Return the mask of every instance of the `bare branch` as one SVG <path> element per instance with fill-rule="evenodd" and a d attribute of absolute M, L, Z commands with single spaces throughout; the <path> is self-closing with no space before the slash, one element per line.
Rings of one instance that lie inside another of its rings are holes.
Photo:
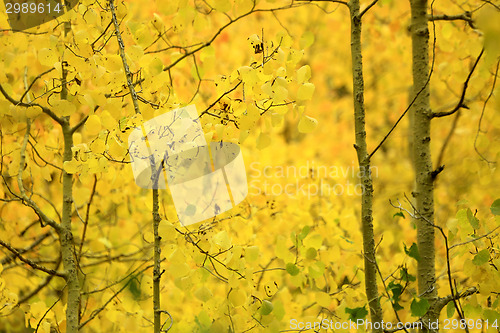
<path fill-rule="evenodd" d="M 369 10 L 378 2 L 378 0 L 374 0 L 359 14 L 359 18 L 360 18 Z"/>
<path fill-rule="evenodd" d="M 1 240 L 0 241 L 0 245 L 2 246 L 11 252 L 18 258 L 23 262 L 27 264 L 33 268 L 34 269 L 42 271 L 48 274 L 65 278 L 66 277 L 65 273 L 56 271 L 57 270 L 47 268 L 36 263 L 31 260 L 24 257 L 23 257 L 19 251 L 8 244 Z"/>
<path fill-rule="evenodd" d="M 80 330 L 91 321 L 101 312 L 106 308 L 108 304 L 124 290 L 126 289 L 131 282 L 132 281 L 137 278 L 138 275 L 142 273 L 146 270 L 150 268 L 152 266 L 148 266 L 140 271 L 138 273 L 134 274 L 137 270 L 138 269 L 135 270 L 130 274 L 127 276 L 131 278 L 117 291 L 99 308 L 93 311 L 88 319 L 79 325 L 79 330 Z M 123 278 L 122 281 L 124 280 Z"/>
<path fill-rule="evenodd" d="M 132 74 L 129 67 L 126 59 L 125 48 L 124 44 L 119 27 L 119 24 L 116 16 L 116 12 L 113 0 L 109 0 L 109 5 L 111 12 L 112 16 L 112 20 L 115 28 L 115 34 L 118 41 L 119 48 L 121 57 L 127 80 L 127 85 L 129 89 L 131 94 L 135 112 L 136 114 L 140 113 L 138 102 L 137 94 L 133 85 L 132 80 Z"/>
<path fill-rule="evenodd" d="M 247 12 L 231 20 L 220 28 L 218 30 L 208 41 L 202 44 L 196 48 L 184 54 L 169 65 L 164 67 L 162 71 L 168 71 L 174 67 L 180 62 L 190 56 L 207 47 L 211 45 L 224 30 L 234 23 L 251 14 L 261 12 L 268 12 L 275 13 L 273 12 L 286 9 L 293 8 L 301 6 L 302 5 L 297 5 L 292 2 L 290 4 L 282 7 L 267 9 L 256 9 L 253 7 Z M 343 1 L 328 1 L 333 2 L 342 3 L 347 5 L 347 2 Z"/>
<path fill-rule="evenodd" d="M 439 153 L 436 165 L 439 169 L 442 165 L 442 163 L 444 156 L 445 151 L 457 127 L 458 121 L 460 116 L 460 112 L 458 112 L 455 117 L 452 124 L 448 134 L 443 144 Z"/>
<path fill-rule="evenodd" d="M 22 200 L 23 204 L 25 204 L 33 209 L 40 218 L 42 222 L 44 222 L 54 228 L 58 233 L 61 229 L 60 225 L 46 215 L 36 203 L 29 197 L 26 194 L 22 180 L 22 174 L 24 169 L 25 161 L 25 157 L 26 147 L 29 140 L 29 135 L 31 124 L 30 120 L 27 120 L 27 126 L 23 141 L 21 148 L 19 166 L 17 180 L 20 193 L 19 195 L 14 194 Z"/>
<path fill-rule="evenodd" d="M 481 0 L 484 2 L 492 6 L 498 10 L 500 11 L 500 6 L 499 6 L 495 4 L 489 0 Z"/>
<path fill-rule="evenodd" d="M 401 121 L 411 108 L 416 101 L 420 95 L 426 88 L 428 86 L 434 70 L 435 61 L 436 57 L 436 43 L 437 41 L 435 27 L 433 22 L 434 29 L 433 30 L 433 37 L 432 58 L 431 67 L 429 72 L 428 77 L 425 83 L 422 87 L 415 95 L 412 100 L 404 111 L 388 132 L 379 143 L 375 148 L 369 155 L 369 159 L 373 158 L 372 157 L 385 142 Z M 433 8 L 431 3 L 431 14 Z"/>
<path fill-rule="evenodd" d="M 79 121 L 72 129 L 71 127 L 71 133 L 73 133 L 77 131 L 80 127 L 84 125 L 87 120 L 89 116 L 88 115 L 86 116 Z M 96 105 L 96 109 L 98 108 Z"/>
<path fill-rule="evenodd" d="M 463 87 L 460 99 L 456 105 L 452 110 L 440 112 L 436 112 L 431 114 L 431 117 L 442 117 L 454 114 L 456 112 L 460 109 L 463 108 L 469 108 L 464 104 L 465 100 L 465 97 L 467 90 L 469 82 L 481 58 L 484 53 L 484 48 L 483 48 L 478 56 L 475 61 L 463 85 Z"/>
<path fill-rule="evenodd" d="M 441 298 L 438 299 L 435 304 L 435 308 L 439 311 L 450 302 L 453 301 L 470 296 L 476 293 L 478 293 L 478 289 L 475 287 L 471 287 L 461 293 L 457 293 L 454 295 L 449 295 L 445 297 Z"/>
<path fill-rule="evenodd" d="M 494 232 L 498 229 L 500 228 L 500 226 L 498 226 L 492 230 L 491 231 L 487 233 L 470 240 L 460 243 L 455 244 L 449 247 L 450 250 L 456 247 L 462 246 L 476 241 L 480 239 L 484 238 L 488 236 Z"/>
<path fill-rule="evenodd" d="M 18 106 L 27 107 L 39 107 L 42 111 L 42 112 L 46 114 L 58 123 L 62 125 L 65 121 L 63 119 L 59 117 L 48 108 L 37 103 L 26 103 L 19 101 L 16 100 L 10 96 L 8 94 L 4 89 L 2 85 L 0 83 L 0 91 L 5 98 L 14 105 Z"/>
<path fill-rule="evenodd" d="M 92 189 L 89 200 L 87 204 L 86 215 L 84 222 L 84 226 L 83 228 L 82 235 L 79 247 L 78 254 L 77 258 L 79 259 L 78 262 L 79 264 L 82 252 L 83 244 L 85 240 L 86 232 L 88 224 L 90 212 L 90 208 L 92 203 L 92 201 L 96 192 L 97 176 L 94 175 L 94 181 Z"/>
<path fill-rule="evenodd" d="M 47 238 L 52 235 L 51 231 L 49 231 L 37 237 L 33 243 L 26 247 L 18 250 L 19 254 L 23 254 L 32 250 L 41 243 Z M 15 260 L 15 255 L 10 255 L 12 256 L 7 256 L 0 260 L 0 264 L 4 265 L 10 263 L 14 258 Z"/>
<path fill-rule="evenodd" d="M 34 296 L 36 295 L 50 283 L 54 277 L 54 275 L 48 275 L 44 280 L 43 282 L 39 284 L 36 288 L 27 294 L 25 295 L 20 299 L 19 298 L 18 304 L 21 304 L 26 302 Z M 54 269 L 57 270 L 59 267 L 62 260 L 62 256 L 59 256 Z"/>
<path fill-rule="evenodd" d="M 465 12 L 461 14 L 451 15 L 442 14 L 440 15 L 429 15 L 428 18 L 429 21 L 454 21 L 461 20 L 467 22 L 468 24 L 471 28 L 475 29 L 474 23 L 471 12 Z"/>
<path fill-rule="evenodd" d="M 349 7 L 349 6 L 348 2 L 339 0 L 298 0 L 296 1 L 311 2 L 325 2 L 336 3 L 344 5 Z"/>
<path fill-rule="evenodd" d="M 20 99 L 20 102 L 22 102 L 24 98 L 28 93 L 36 81 L 42 77 L 44 75 L 49 73 L 54 70 L 56 69 L 54 67 L 42 73 L 35 77 L 31 83 L 27 88 L 23 94 Z"/>
<path fill-rule="evenodd" d="M 488 96 L 484 102 L 482 108 L 481 113 L 478 124 L 478 128 L 476 134 L 474 142 L 474 148 L 477 154 L 484 160 L 489 164 L 493 164 L 496 162 L 492 162 L 487 159 L 481 154 L 477 148 L 477 140 L 480 132 L 482 132 L 481 128 L 481 124 L 483 119 L 486 107 L 489 101 L 493 94 L 496 84 L 497 81 L 500 64 L 500 58 L 497 62 L 496 68 L 492 85 L 490 92 Z"/>

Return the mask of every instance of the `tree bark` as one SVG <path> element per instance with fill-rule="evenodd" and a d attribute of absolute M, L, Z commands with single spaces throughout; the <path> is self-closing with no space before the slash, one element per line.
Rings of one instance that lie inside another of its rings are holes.
<path fill-rule="evenodd" d="M 414 96 L 418 95 L 412 108 L 413 124 L 412 132 L 413 140 L 413 159 L 416 185 L 413 194 L 417 211 L 416 217 L 417 233 L 417 243 L 420 257 L 417 270 L 418 292 L 420 297 L 427 299 L 432 309 L 437 297 L 437 291 L 435 285 L 435 251 L 434 204 L 434 190 L 430 144 L 431 114 L 429 80 L 429 35 L 427 9 L 428 4 L 427 0 L 411 0 L 411 27 L 412 49 L 413 91 Z M 425 317 L 434 323 L 439 317 L 439 313 L 430 312 Z M 438 332 L 424 327 L 423 332 Z"/>
<path fill-rule="evenodd" d="M 159 212 L 159 201 L 158 178 L 157 170 L 148 141 L 146 140 L 147 145 L 151 159 L 152 180 L 154 184 L 152 194 L 152 200 L 153 206 L 152 210 L 154 242 L 153 252 L 153 310 L 154 314 L 153 329 L 154 333 L 161 333 L 161 305 L 160 298 L 161 263 L 161 239 L 158 230 L 161 219 Z M 136 93 L 132 79 L 132 75 L 126 59 L 125 49 L 125 45 L 122 38 L 114 4 L 114 0 L 108 0 L 109 7 L 112 15 L 112 19 L 119 48 L 120 54 L 126 77 L 127 85 L 129 89 L 134 108 L 135 114 L 140 114 L 137 92 Z M 141 125 L 142 133 L 146 135 L 145 125 Z"/>
<path fill-rule="evenodd" d="M 80 286 L 75 255 L 74 240 L 72 229 L 72 223 L 73 185 L 73 179 L 72 175 L 63 170 L 62 180 L 63 184 L 63 194 L 62 213 L 61 230 L 59 235 L 61 246 L 61 254 L 66 276 L 67 289 L 66 322 L 66 333 L 77 333 L 79 329 L 79 324 L 80 316 L 79 312 L 80 306 Z M 65 117 L 61 126 L 63 134 L 64 144 L 63 162 L 72 160 L 73 133 L 69 123 L 69 117 Z M 64 83 L 61 92 L 61 99 L 67 99 L 68 90 Z M 65 82 L 66 78 L 66 71 L 64 68 L 62 81 Z"/>
<path fill-rule="evenodd" d="M 153 209 L 152 213 L 153 217 L 154 246 L 154 255 L 153 262 L 154 260 L 153 279 L 153 296 L 154 318 L 154 333 L 158 333 L 161 332 L 161 311 L 160 294 L 161 264 L 161 238 L 158 231 L 159 225 L 161 218 L 159 214 L 159 189 L 153 189 L 152 195 L 153 205 Z"/>
<path fill-rule="evenodd" d="M 361 226 L 363 238 L 364 269 L 365 271 L 365 289 L 370 311 L 371 322 L 379 324 L 382 322 L 382 311 L 379 299 L 377 283 L 377 266 L 375 252 L 375 245 L 373 225 L 372 207 L 373 201 L 373 185 L 370 166 L 370 158 L 367 151 L 365 121 L 364 86 L 362 59 L 361 34 L 362 29 L 359 0 L 352 0 L 349 4 L 351 20 L 351 50 L 353 82 L 353 93 L 355 125 L 355 144 L 361 175 L 361 182 L 363 186 L 361 213 Z M 374 328 L 373 333 L 382 333 L 382 328 L 376 329 Z"/>
<path fill-rule="evenodd" d="M 63 197 L 62 216 L 61 231 L 59 236 L 61 245 L 62 259 L 66 276 L 67 289 L 66 322 L 66 332 L 70 333 L 74 333 L 78 332 L 79 326 L 80 290 L 80 286 L 75 258 L 74 243 L 71 218 L 73 198 L 72 193 L 72 175 L 63 170 Z M 71 147 L 73 146 L 73 141 L 71 129 L 69 125 L 69 120 L 62 127 L 64 139 L 64 150 L 63 161 L 71 161 L 72 157 Z"/>

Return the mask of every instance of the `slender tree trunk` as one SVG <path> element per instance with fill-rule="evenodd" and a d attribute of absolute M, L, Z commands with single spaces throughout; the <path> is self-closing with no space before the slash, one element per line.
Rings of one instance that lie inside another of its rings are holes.
<path fill-rule="evenodd" d="M 417 275 L 419 296 L 428 300 L 431 305 L 437 300 L 437 291 L 435 287 L 435 229 L 433 225 L 434 221 L 434 202 L 433 198 L 434 192 L 430 143 L 431 114 L 430 101 L 429 76 L 429 35 L 427 11 L 428 0 L 411 0 L 411 26 L 413 74 L 413 95 L 418 95 L 412 108 L 413 116 L 413 157 L 416 185 L 413 194 L 417 211 L 417 242 L 420 258 L 418 262 L 418 270 Z M 434 322 L 438 319 L 440 313 L 427 313 L 427 319 Z M 425 327 L 421 332 L 434 332 Z"/>
<path fill-rule="evenodd" d="M 73 198 L 73 176 L 63 170 L 63 196 L 62 215 L 60 239 L 62 255 L 62 260 L 66 275 L 66 281 L 68 290 L 67 294 L 66 317 L 66 333 L 76 333 L 79 331 L 80 315 L 81 288 L 77 268 L 77 262 L 72 229 L 72 219 L 71 221 Z M 72 159 L 73 136 L 73 132 L 70 126 L 70 117 L 63 117 L 62 129 L 64 141 L 63 163 Z M 62 82 L 61 99 L 65 101 L 68 97 L 68 91 L 66 83 L 67 72 L 63 65 L 62 74 Z M 64 32 L 66 37 L 71 31 L 71 21 L 65 21 L 64 26 Z M 68 1 L 64 1 L 66 8 L 71 8 Z"/>
<path fill-rule="evenodd" d="M 370 165 L 370 158 L 367 151 L 365 121 L 364 86 L 362 59 L 361 34 L 362 29 L 359 0 L 352 0 L 349 4 L 351 20 L 351 48 L 353 83 L 353 93 L 354 105 L 356 150 L 361 174 L 361 181 L 363 188 L 361 214 L 361 221 L 363 240 L 364 268 L 365 272 L 365 288 L 370 310 L 371 322 L 380 324 L 382 321 L 382 310 L 380 304 L 377 283 L 377 268 L 376 264 L 372 209 L 373 195 L 373 186 Z M 382 333 L 382 328 L 372 330 L 373 332 Z"/>
<path fill-rule="evenodd" d="M 77 268 L 71 219 L 73 199 L 73 179 L 72 175 L 63 170 L 62 180 L 63 182 L 63 195 L 62 212 L 61 231 L 59 235 L 61 245 L 62 259 L 66 275 L 67 290 L 66 321 L 66 333 L 76 333 L 79 329 L 79 321 L 80 317 L 79 313 L 80 305 L 80 285 Z M 65 117 L 62 126 L 64 145 L 63 162 L 72 160 L 73 134 L 69 123 L 69 117 Z M 67 99 L 67 86 L 63 83 L 62 89 L 61 94 L 61 99 Z M 66 78 L 66 71 L 64 68 L 62 81 L 65 82 Z"/>
<path fill-rule="evenodd" d="M 161 310 L 160 295 L 161 263 L 161 237 L 159 236 L 158 229 L 161 218 L 159 214 L 159 189 L 153 189 L 152 196 L 153 204 L 153 209 L 152 213 L 153 217 L 154 246 L 154 252 L 153 287 L 153 296 L 154 318 L 154 333 L 159 333 L 161 330 Z"/>
<path fill-rule="evenodd" d="M 63 196 L 62 219 L 60 237 L 62 255 L 62 259 L 66 275 L 67 291 L 66 320 L 66 332 L 70 333 L 74 333 L 78 332 L 79 326 L 80 289 L 77 267 L 75 259 L 74 242 L 71 218 L 73 198 L 72 191 L 72 175 L 63 170 Z M 64 150 L 63 161 L 69 161 L 73 158 L 71 148 L 73 144 L 72 132 L 68 121 L 62 127 L 64 139 Z"/>
<path fill-rule="evenodd" d="M 152 199 L 153 207 L 152 211 L 153 223 L 154 244 L 153 265 L 153 300 L 154 322 L 153 333 L 161 333 L 161 309 L 160 294 L 161 266 L 161 239 L 158 230 L 161 219 L 159 212 L 159 200 L 158 179 L 159 175 L 157 174 L 154 159 L 153 157 L 151 160 L 152 179 L 153 183 Z M 108 0 L 109 7 L 112 14 L 112 19 L 119 48 L 120 54 L 126 77 L 127 85 L 129 89 L 134 108 L 136 114 L 140 114 L 137 92 L 135 90 L 130 69 L 126 59 L 125 47 L 120 30 L 119 23 L 116 14 L 114 0 Z M 149 151 L 149 155 L 152 156 L 152 152 L 146 139 L 146 141 Z M 143 134 L 146 135 L 146 131 L 143 125 L 141 125 Z"/>

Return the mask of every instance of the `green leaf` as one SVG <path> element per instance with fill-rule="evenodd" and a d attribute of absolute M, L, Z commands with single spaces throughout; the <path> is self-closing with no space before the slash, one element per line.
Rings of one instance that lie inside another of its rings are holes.
<path fill-rule="evenodd" d="M 416 277 L 408 273 L 408 269 L 404 267 L 402 269 L 401 267 L 400 273 L 401 279 L 406 282 L 411 282 L 416 281 Z"/>
<path fill-rule="evenodd" d="M 412 302 L 410 308 L 412 316 L 421 317 L 425 315 L 430 306 L 429 302 L 425 299 L 422 299 L 418 300 L 415 298 Z"/>
<path fill-rule="evenodd" d="M 312 247 L 311 247 L 307 249 L 306 254 L 306 258 L 311 260 L 315 258 L 317 255 L 317 250 Z"/>
<path fill-rule="evenodd" d="M 398 216 L 404 218 L 405 218 L 405 214 L 404 216 L 403 212 L 398 212 L 394 214 L 393 217 L 393 218 Z"/>
<path fill-rule="evenodd" d="M 290 275 L 294 276 L 298 275 L 300 271 L 298 267 L 293 263 L 287 263 L 286 266 L 286 270 Z"/>
<path fill-rule="evenodd" d="M 304 226 L 302 230 L 298 236 L 299 239 L 302 240 L 308 235 L 310 231 L 310 227 L 308 226 Z"/>
<path fill-rule="evenodd" d="M 418 261 L 420 260 L 420 258 L 417 244 L 415 243 L 414 242 L 408 250 L 405 244 L 404 245 L 404 250 L 407 255 L 413 258 Z"/>
<path fill-rule="evenodd" d="M 368 311 L 365 308 L 365 306 L 361 307 L 355 308 L 352 309 L 347 307 L 345 308 L 345 312 L 350 315 L 349 318 L 352 321 L 356 321 L 359 319 L 363 319 L 368 315 Z"/>
<path fill-rule="evenodd" d="M 496 311 L 489 309 L 485 309 L 483 313 L 483 318 L 484 320 L 488 320 L 491 324 L 492 323 L 495 321 L 499 322 L 500 320 L 500 313 L 499 313 Z"/>
<path fill-rule="evenodd" d="M 467 209 L 467 217 L 469 222 L 474 229 L 479 229 L 480 225 L 479 224 L 479 220 L 475 217 L 470 209 Z"/>
<path fill-rule="evenodd" d="M 267 300 L 263 300 L 262 305 L 260 311 L 262 315 L 268 315 L 272 312 L 274 308 L 273 304 L 269 301 Z"/>
<path fill-rule="evenodd" d="M 212 321 L 206 312 L 202 310 L 195 318 L 195 322 L 198 326 L 198 328 L 200 331 L 201 332 L 209 332 L 208 328 L 209 329 L 210 328 Z"/>
<path fill-rule="evenodd" d="M 279 300 L 275 300 L 273 306 L 274 317 L 279 320 L 282 320 L 286 312 L 283 303 Z"/>
<path fill-rule="evenodd" d="M 480 251 L 473 257 L 472 263 L 478 266 L 482 265 L 488 262 L 490 258 L 490 254 L 488 249 L 484 249 Z"/>
<path fill-rule="evenodd" d="M 399 303 L 399 298 L 401 295 L 403 290 L 403 286 L 401 284 L 395 283 L 393 282 L 395 281 L 391 281 L 388 286 L 388 289 L 392 292 L 393 296 L 392 298 L 393 304 L 393 308 L 397 311 L 404 309 Z"/>
<path fill-rule="evenodd" d="M 455 311 L 455 306 L 453 302 L 449 302 L 447 305 L 447 318 L 451 318 L 454 315 Z"/>
<path fill-rule="evenodd" d="M 317 278 L 321 277 L 324 273 L 325 269 L 325 264 L 322 262 L 315 262 L 313 265 L 309 266 L 308 271 L 309 276 L 313 278 Z"/>
<path fill-rule="evenodd" d="M 139 300 L 141 297 L 141 292 L 140 283 L 138 282 L 137 277 L 134 276 L 130 278 L 128 282 L 128 289 L 132 295 L 135 300 Z"/>
<path fill-rule="evenodd" d="M 194 215 L 196 212 L 196 206 L 191 204 L 187 206 L 185 210 L 185 215 L 188 216 L 194 216 Z"/>
<path fill-rule="evenodd" d="M 500 199 L 496 199 L 492 204 L 490 208 L 491 211 L 493 215 L 500 215 Z"/>

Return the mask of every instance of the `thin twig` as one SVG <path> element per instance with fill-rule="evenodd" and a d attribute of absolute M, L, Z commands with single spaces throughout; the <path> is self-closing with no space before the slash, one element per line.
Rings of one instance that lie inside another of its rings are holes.
<path fill-rule="evenodd" d="M 378 2 L 378 0 L 374 0 L 359 14 L 359 18 L 360 18 L 369 10 Z"/>
<path fill-rule="evenodd" d="M 475 29 L 474 22 L 472 18 L 471 12 L 465 12 L 465 13 L 453 15 L 448 15 L 444 14 L 438 15 L 429 15 L 428 18 L 429 21 L 452 21 L 461 20 L 467 22 L 470 27 L 474 29 Z"/>
<path fill-rule="evenodd" d="M 456 112 L 460 109 L 463 108 L 469 108 L 464 104 L 465 100 L 465 97 L 467 90 L 469 82 L 480 60 L 484 53 L 484 48 L 483 48 L 478 56 L 475 61 L 463 85 L 461 96 L 455 107 L 449 111 L 437 112 L 431 114 L 431 117 L 442 117 L 454 114 Z"/>
<path fill-rule="evenodd" d="M 47 114 L 50 117 L 58 123 L 62 125 L 64 123 L 63 119 L 59 117 L 48 108 L 39 104 L 35 103 L 26 103 L 19 101 L 16 100 L 9 95 L 8 94 L 5 90 L 1 84 L 0 85 L 0 91 L 5 98 L 14 105 L 16 106 L 29 107 L 37 107 L 41 109 L 43 113 Z"/>
<path fill-rule="evenodd" d="M 109 5 L 112 16 L 112 20 L 115 28 L 115 33 L 119 46 L 120 54 L 125 72 L 126 73 L 127 85 L 129 89 L 132 96 L 132 100 L 134 107 L 135 113 L 138 114 L 140 113 L 138 102 L 137 94 L 135 90 L 134 86 L 132 82 L 132 74 L 129 67 L 126 59 L 125 48 L 123 40 L 121 34 L 118 21 L 116 16 L 116 12 L 114 4 L 114 0 L 108 0 Z"/>
<path fill-rule="evenodd" d="M 18 258 L 23 262 L 27 264 L 33 268 L 34 269 L 39 270 L 48 274 L 65 278 L 66 274 L 65 273 L 56 271 L 57 270 L 47 268 L 36 263 L 31 260 L 24 257 L 23 257 L 19 251 L 8 244 L 1 240 L 0 241 L 0 245 L 2 246 L 11 252 Z"/>
<path fill-rule="evenodd" d="M 477 140 L 480 132 L 482 132 L 481 130 L 481 126 L 487 104 L 492 96 L 496 85 L 499 70 L 500 62 L 500 58 L 497 62 L 496 68 L 492 85 L 490 92 L 488 96 L 484 102 L 482 108 L 481 113 L 478 124 L 478 128 L 476 134 L 474 142 L 474 148 L 477 154 L 484 160 L 489 164 L 493 164 L 496 162 L 492 162 L 487 159 L 481 154 L 477 148 Z"/>

